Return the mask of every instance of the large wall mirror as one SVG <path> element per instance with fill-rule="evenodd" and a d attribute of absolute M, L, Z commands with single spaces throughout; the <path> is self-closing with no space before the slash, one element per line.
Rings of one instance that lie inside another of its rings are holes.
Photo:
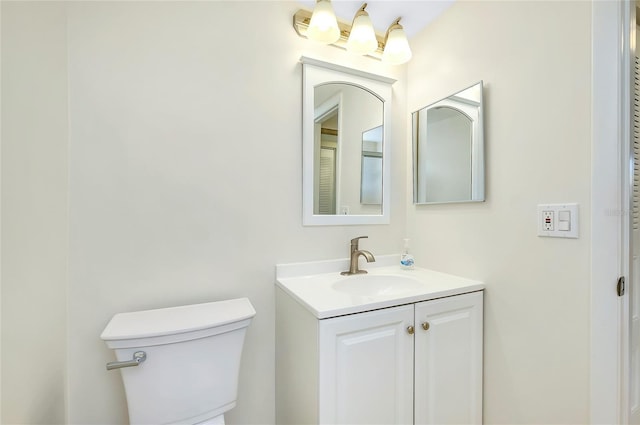
<path fill-rule="evenodd" d="M 391 85 L 395 80 L 303 57 L 302 61 L 303 71 L 303 225 L 383 224 L 389 223 L 389 185 L 390 177 L 389 144 Z"/>
<path fill-rule="evenodd" d="M 484 201 L 484 151 L 483 128 L 483 81 L 412 113 L 413 129 L 413 144 L 414 204 L 427 204 Z"/>

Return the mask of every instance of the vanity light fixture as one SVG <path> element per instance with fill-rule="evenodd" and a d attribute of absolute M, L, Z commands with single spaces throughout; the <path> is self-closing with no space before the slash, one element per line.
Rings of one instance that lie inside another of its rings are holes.
<path fill-rule="evenodd" d="M 364 9 L 368 6 L 365 2 L 356 13 L 351 25 L 336 20 L 329 0 L 317 0 L 313 13 L 303 9 L 299 10 L 294 14 L 293 25 L 299 36 L 322 42 L 346 49 L 354 53 L 371 56 L 393 65 L 399 65 L 405 63 L 411 59 L 412 55 L 403 27 L 399 24 L 400 18 L 395 19 L 388 29 L 384 38 L 374 32 L 368 13 Z M 330 14 L 337 23 L 337 29 L 328 30 L 329 24 L 322 24 L 324 30 L 316 29 L 316 15 L 319 22 L 328 22 L 333 20 L 326 17 Z M 330 41 L 333 37 L 337 37 L 334 41 Z M 367 35 L 361 39 L 363 33 Z M 370 37 L 372 33 L 375 41 Z M 329 32 L 332 37 L 328 37 Z"/>
<path fill-rule="evenodd" d="M 375 51 L 378 47 L 378 41 L 369 15 L 365 10 L 367 3 L 364 3 L 356 13 L 353 20 L 349 36 L 347 42 L 347 50 L 355 54 L 366 55 Z"/>
<path fill-rule="evenodd" d="M 326 44 L 331 44 L 337 41 L 340 37 L 340 30 L 338 26 L 337 19 L 330 1 L 328 0 L 317 0 L 316 4 L 310 19 L 307 30 L 307 37 L 312 40 Z"/>
<path fill-rule="evenodd" d="M 382 58 L 383 61 L 394 65 L 399 65 L 407 62 L 412 58 L 412 53 L 406 36 L 403 27 L 399 23 L 401 18 L 397 18 L 387 30 L 385 38 L 385 46 Z"/>

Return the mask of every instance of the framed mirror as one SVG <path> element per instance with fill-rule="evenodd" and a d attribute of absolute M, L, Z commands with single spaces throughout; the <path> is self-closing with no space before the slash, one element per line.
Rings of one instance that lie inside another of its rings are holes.
<path fill-rule="evenodd" d="M 389 187 L 390 175 L 389 146 L 391 95 L 391 84 L 396 80 L 304 57 L 301 59 L 303 72 L 303 225 L 314 225 L 389 224 Z"/>
<path fill-rule="evenodd" d="M 485 200 L 484 187 L 484 150 L 483 127 L 483 81 L 480 82 L 419 110 L 412 114 L 414 204 L 431 204 L 461 202 L 479 202 Z"/>

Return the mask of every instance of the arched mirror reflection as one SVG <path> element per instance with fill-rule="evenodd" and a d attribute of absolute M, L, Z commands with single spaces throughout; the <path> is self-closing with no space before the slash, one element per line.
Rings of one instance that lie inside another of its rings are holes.
<path fill-rule="evenodd" d="M 389 145 L 389 122 L 392 79 L 307 58 L 303 59 L 303 225 L 359 224 L 389 223 L 389 192 L 390 168 L 388 159 Z"/>
<path fill-rule="evenodd" d="M 414 204 L 484 201 L 484 147 L 482 117 L 482 81 L 472 86 L 413 113 Z"/>
<path fill-rule="evenodd" d="M 327 83 L 314 87 L 314 102 L 315 116 L 314 125 L 314 214 L 333 215 L 382 215 L 382 204 L 383 124 L 383 101 L 363 87 L 341 83 Z"/>

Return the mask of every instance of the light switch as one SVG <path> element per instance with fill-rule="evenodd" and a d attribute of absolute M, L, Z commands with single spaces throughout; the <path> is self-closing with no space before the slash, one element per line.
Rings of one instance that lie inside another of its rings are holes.
<path fill-rule="evenodd" d="M 571 204 L 541 204 L 537 206 L 537 232 L 538 236 L 548 237 L 571 238 L 578 238 L 578 204 L 573 203 Z"/>
<path fill-rule="evenodd" d="M 568 210 L 560 210 L 558 214 L 558 230 L 561 231 L 570 231 L 571 227 L 571 212 Z"/>

